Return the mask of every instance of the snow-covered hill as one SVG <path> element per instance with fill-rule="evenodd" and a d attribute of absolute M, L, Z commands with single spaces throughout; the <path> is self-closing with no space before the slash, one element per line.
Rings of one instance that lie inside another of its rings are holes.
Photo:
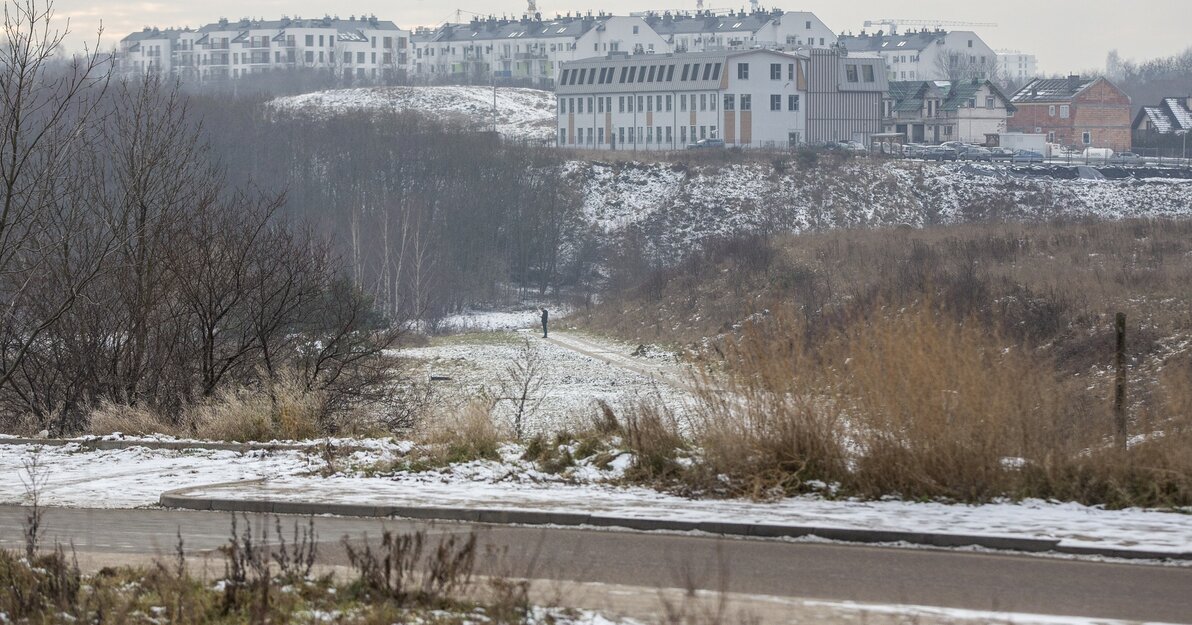
<path fill-rule="evenodd" d="M 423 87 L 384 87 L 331 90 L 275 99 L 270 104 L 280 108 L 324 114 L 353 110 L 411 110 L 478 129 L 491 129 L 493 121 L 494 93 L 492 87 L 474 86 L 427 86 Z M 498 88 L 496 92 L 497 130 L 502 136 L 513 139 L 548 142 L 553 139 L 556 126 L 554 95 L 550 92 L 532 89 Z"/>
<path fill-rule="evenodd" d="M 631 228 L 642 233 L 659 260 L 676 261 L 706 240 L 741 233 L 794 232 L 831 228 L 904 225 L 919 226 L 997 219 L 1037 219 L 1095 217 L 1114 219 L 1134 217 L 1192 217 L 1192 181 L 1168 180 L 1088 181 L 1006 175 L 1006 169 L 981 171 L 965 165 L 887 162 L 858 159 L 801 169 L 795 163 L 691 164 L 573 161 L 564 165 L 564 173 L 582 194 L 584 213 L 590 225 L 611 236 Z"/>

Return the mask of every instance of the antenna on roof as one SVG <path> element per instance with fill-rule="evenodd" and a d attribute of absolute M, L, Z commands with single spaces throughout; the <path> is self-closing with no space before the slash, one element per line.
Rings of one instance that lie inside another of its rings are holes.
<path fill-rule="evenodd" d="M 532 16 L 538 13 L 537 0 L 528 0 L 527 14 Z"/>

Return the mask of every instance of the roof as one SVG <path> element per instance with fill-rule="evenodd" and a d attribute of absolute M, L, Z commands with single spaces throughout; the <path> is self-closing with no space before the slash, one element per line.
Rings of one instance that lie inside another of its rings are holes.
<path fill-rule="evenodd" d="M 560 67 L 560 82 L 556 88 L 556 93 L 565 94 L 605 92 L 614 93 L 658 90 L 658 83 L 667 83 L 666 91 L 705 91 L 718 89 L 722 78 L 728 71 L 728 61 L 744 56 L 757 54 L 772 55 L 792 59 L 807 58 L 795 54 L 773 50 L 756 50 L 685 53 L 675 54 L 643 54 L 631 55 L 619 53 L 562 63 Z M 572 73 L 589 69 L 590 74 L 579 74 L 582 82 L 585 75 L 595 76 L 599 69 L 601 78 L 605 77 L 604 68 L 625 68 L 637 77 L 630 76 L 628 81 L 623 81 L 621 75 L 611 76 L 603 83 L 587 80 L 578 84 L 571 84 L 565 80 L 564 72 Z M 700 69 L 698 78 L 686 76 L 689 69 L 694 70 Z M 633 69 L 648 70 L 634 73 Z"/>
<path fill-rule="evenodd" d="M 945 31 L 917 31 L 897 35 L 879 34 L 867 35 L 869 34 L 843 36 L 839 38 L 839 42 L 851 52 L 887 52 L 899 50 L 907 50 L 922 51 L 942 40 L 949 34 Z"/>
<path fill-rule="evenodd" d="M 146 28 L 141 31 L 129 34 L 120 41 L 125 42 L 136 42 L 152 40 L 177 39 L 183 32 L 194 32 L 187 29 L 169 29 L 163 30 L 155 28 Z"/>
<path fill-rule="evenodd" d="M 341 32 L 352 32 L 362 30 L 387 30 L 398 31 L 402 30 L 393 22 L 369 17 L 352 18 L 346 19 L 325 17 L 320 19 L 284 18 L 277 20 L 255 20 L 243 19 L 235 22 L 223 20 L 205 25 L 198 30 L 202 33 L 217 32 L 241 32 L 251 30 L 279 30 L 304 28 L 311 29 L 335 29 Z"/>
<path fill-rule="evenodd" d="M 566 38 L 577 39 L 589 31 L 607 22 L 613 16 L 600 16 L 598 17 L 563 17 L 548 21 L 534 19 L 508 20 L 491 18 L 482 20 L 478 19 L 466 24 L 446 24 L 428 33 L 424 32 L 415 35 L 414 40 L 424 42 L 454 42 L 508 40 L 528 38 L 540 39 L 547 38 Z"/>
<path fill-rule="evenodd" d="M 1188 99 L 1169 97 L 1162 100 L 1160 105 L 1143 107 L 1134 122 L 1134 129 L 1138 130 L 1144 117 L 1149 119 L 1156 133 L 1163 134 L 1170 134 L 1187 131 L 1192 131 L 1192 112 L 1188 107 Z"/>
<path fill-rule="evenodd" d="M 889 85 L 889 96 L 895 101 L 894 108 L 895 112 L 918 112 L 923 110 L 925 99 L 941 99 L 940 108 L 945 111 L 954 111 L 962 108 L 984 88 L 988 89 L 1005 103 L 1009 111 L 1016 110 L 1011 101 L 990 81 L 979 82 L 967 81 L 892 81 Z"/>
<path fill-rule="evenodd" d="M 729 34 L 737 33 L 748 34 L 756 33 L 775 18 L 783 15 L 781 11 L 774 13 L 767 12 L 741 13 L 726 15 L 715 15 L 710 13 L 678 15 L 668 14 L 650 16 L 645 19 L 657 33 L 665 37 L 678 34 L 720 33 Z"/>
<path fill-rule="evenodd" d="M 1036 79 L 1024 86 L 1012 96 L 1012 101 L 1017 104 L 1027 103 L 1056 102 L 1070 101 L 1100 79 L 1096 78 L 1083 78 L 1076 76 L 1071 76 L 1063 79 Z"/>

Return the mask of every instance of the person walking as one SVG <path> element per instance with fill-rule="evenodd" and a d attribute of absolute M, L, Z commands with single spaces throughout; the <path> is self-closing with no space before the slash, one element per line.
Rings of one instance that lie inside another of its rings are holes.
<path fill-rule="evenodd" d="M 548 338 L 548 329 L 549 313 L 547 309 L 543 308 L 541 310 L 541 321 L 543 332 L 543 339 Z"/>

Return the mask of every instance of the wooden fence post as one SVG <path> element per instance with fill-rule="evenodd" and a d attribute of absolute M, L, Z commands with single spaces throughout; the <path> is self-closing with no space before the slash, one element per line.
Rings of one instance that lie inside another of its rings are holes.
<path fill-rule="evenodd" d="M 1122 450 L 1126 450 L 1128 433 L 1127 424 L 1126 401 L 1127 380 L 1126 369 L 1126 313 L 1117 313 L 1115 322 L 1116 338 L 1116 375 L 1114 413 L 1117 439 L 1118 445 Z"/>

